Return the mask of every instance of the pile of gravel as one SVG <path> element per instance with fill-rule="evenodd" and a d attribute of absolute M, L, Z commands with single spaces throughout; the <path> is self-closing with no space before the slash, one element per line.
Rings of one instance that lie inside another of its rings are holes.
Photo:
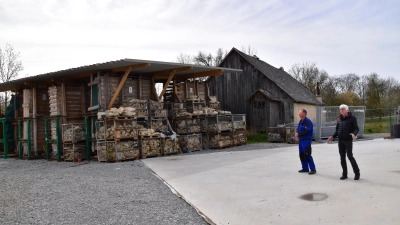
<path fill-rule="evenodd" d="M 10 159 L 0 159 L 0 224 L 180 224 L 184 225 L 191 224 L 208 224 L 189 204 L 177 196 L 140 161 L 133 161 L 121 163 L 100 163 L 93 161 L 86 163 L 58 162 L 48 162 L 44 160 L 33 161 Z"/>

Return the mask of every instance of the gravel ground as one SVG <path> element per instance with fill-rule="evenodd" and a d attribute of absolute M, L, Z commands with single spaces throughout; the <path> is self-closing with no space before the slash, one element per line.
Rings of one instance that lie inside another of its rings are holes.
<path fill-rule="evenodd" d="M 188 203 L 178 197 L 140 161 L 133 161 L 121 163 L 99 163 L 94 161 L 87 163 L 57 162 L 48 162 L 44 160 L 32 160 L 0 159 L 0 224 L 147 224 L 208 224 Z"/>
<path fill-rule="evenodd" d="M 34 160 L 0 159 L 0 224 L 147 224 L 208 224 L 189 204 L 177 196 L 140 161 L 134 161 L 119 163 L 100 163 L 93 161 L 80 163 L 62 162 L 48 162 L 44 160 Z M 216 152 L 244 151 L 285 147 L 296 145 L 283 143 L 258 143 L 217 150 L 212 149 L 182 154 L 204 154 Z M 366 135 L 359 141 L 387 137 L 388 133 L 382 134 L 370 134 Z"/>

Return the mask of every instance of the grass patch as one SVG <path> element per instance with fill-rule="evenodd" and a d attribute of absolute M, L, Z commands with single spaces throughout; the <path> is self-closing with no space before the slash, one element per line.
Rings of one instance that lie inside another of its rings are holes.
<path fill-rule="evenodd" d="M 252 133 L 247 135 L 247 144 L 251 144 L 262 143 L 268 142 L 268 134 L 266 133 Z"/>
<path fill-rule="evenodd" d="M 382 117 L 380 120 L 377 116 L 376 118 L 366 118 L 365 121 L 364 132 L 365 134 L 380 133 L 390 133 L 390 118 L 388 117 Z M 397 118 L 392 116 L 392 125 L 398 123 L 396 122 Z"/>

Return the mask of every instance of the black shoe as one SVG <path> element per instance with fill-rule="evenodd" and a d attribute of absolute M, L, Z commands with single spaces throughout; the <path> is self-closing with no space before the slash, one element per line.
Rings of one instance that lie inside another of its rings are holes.
<path fill-rule="evenodd" d="M 297 171 L 300 173 L 308 173 L 310 171 L 308 170 L 302 170 L 304 169 Z"/>
<path fill-rule="evenodd" d="M 344 180 L 348 178 L 347 175 L 343 175 L 339 178 L 342 180 Z"/>
<path fill-rule="evenodd" d="M 315 170 L 313 171 L 311 171 L 307 174 L 312 175 L 314 174 L 318 171 Z"/>
<path fill-rule="evenodd" d="M 354 180 L 359 180 L 360 178 L 360 174 L 355 174 Z"/>

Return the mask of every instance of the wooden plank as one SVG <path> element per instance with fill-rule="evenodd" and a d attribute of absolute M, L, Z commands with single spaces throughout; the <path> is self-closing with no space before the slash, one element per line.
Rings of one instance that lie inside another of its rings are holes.
<path fill-rule="evenodd" d="M 109 101 L 108 110 L 111 109 L 111 108 L 120 92 L 129 74 L 132 69 L 132 66 L 128 67 L 119 84 L 110 102 Z"/>
<path fill-rule="evenodd" d="M 66 91 L 65 82 L 62 82 L 61 87 L 61 101 L 62 115 L 65 116 L 69 116 L 67 115 L 66 102 Z M 65 123 L 66 122 L 64 118 L 62 118 L 62 123 Z"/>
<path fill-rule="evenodd" d="M 33 109 L 32 114 L 33 118 L 37 118 L 36 117 L 37 113 L 37 90 L 36 86 L 32 88 L 32 101 Z M 38 147 L 37 138 L 37 120 L 35 119 L 33 121 L 33 146 L 35 154 L 37 153 L 37 145 Z"/>
<path fill-rule="evenodd" d="M 160 101 L 166 90 L 169 85 L 169 84 L 174 76 L 176 72 L 175 68 L 174 71 L 173 69 L 166 83 L 165 84 L 163 89 L 158 98 L 159 102 Z"/>
<path fill-rule="evenodd" d="M 142 97 L 142 77 L 140 74 L 138 81 L 138 99 L 141 99 Z"/>
<path fill-rule="evenodd" d="M 92 86 L 96 84 L 99 84 L 100 82 L 99 78 L 97 77 L 98 78 L 94 79 L 95 80 L 87 84 L 87 86 Z"/>

